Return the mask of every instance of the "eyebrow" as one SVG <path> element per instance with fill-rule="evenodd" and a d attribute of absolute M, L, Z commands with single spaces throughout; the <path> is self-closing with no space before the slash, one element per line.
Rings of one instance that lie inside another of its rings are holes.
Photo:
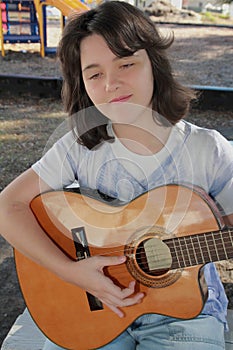
<path fill-rule="evenodd" d="M 101 65 L 97 64 L 93 63 L 93 64 L 88 65 L 81 71 L 84 72 L 85 72 L 85 71 L 93 68 L 97 68 Z"/>
<path fill-rule="evenodd" d="M 93 64 L 88 65 L 85 67 L 84 68 L 82 71 L 83 72 L 87 71 L 87 70 L 96 68 L 100 67 L 100 65 L 96 63 L 91 63 Z M 134 54 L 128 56 L 122 57 L 120 57 L 116 56 L 113 60 L 113 62 L 116 61 L 129 58 L 130 57 L 134 56 L 138 56 L 137 52 L 132 53 Z"/>

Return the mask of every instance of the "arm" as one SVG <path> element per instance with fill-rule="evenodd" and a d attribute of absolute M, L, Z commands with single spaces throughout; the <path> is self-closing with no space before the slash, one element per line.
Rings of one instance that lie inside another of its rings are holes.
<path fill-rule="evenodd" d="M 122 290 L 103 274 L 103 267 L 118 264 L 125 262 L 125 257 L 94 257 L 83 260 L 77 263 L 66 257 L 47 236 L 41 228 L 30 209 L 29 205 L 32 199 L 40 193 L 51 189 L 47 184 L 43 182 L 33 170 L 29 169 L 10 184 L 0 195 L 0 231 L 3 237 L 14 247 L 28 257 L 38 263 L 44 266 L 64 280 L 78 286 L 94 295 L 111 308 L 119 317 L 124 316 L 119 307 L 127 306 L 135 304 L 141 301 L 142 293 L 134 294 L 134 283 L 132 282 L 128 287 Z"/>
<path fill-rule="evenodd" d="M 32 199 L 38 194 L 52 189 L 42 182 L 33 170 L 30 169 L 21 175 L 2 191 L 0 198 L 0 205 L 1 209 L 0 214 L 0 232 L 5 239 L 13 246 L 24 254 L 38 263 L 42 264 L 43 259 L 43 248 L 46 250 L 46 244 L 51 245 L 44 238 L 44 234 L 31 211 L 29 205 Z M 42 252 L 37 251 L 36 247 L 38 244 L 37 240 L 42 248 Z M 43 247 L 43 243 L 44 242 L 45 246 Z"/>

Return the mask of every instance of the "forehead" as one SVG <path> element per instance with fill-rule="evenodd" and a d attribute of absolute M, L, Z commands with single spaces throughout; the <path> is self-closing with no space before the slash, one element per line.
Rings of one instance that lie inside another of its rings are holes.
<path fill-rule="evenodd" d="M 81 52 L 84 48 L 85 50 L 87 47 L 91 48 L 96 45 L 99 46 L 101 46 L 107 48 L 108 46 L 103 36 L 102 36 L 98 34 L 92 34 L 82 39 L 81 44 Z"/>
<path fill-rule="evenodd" d="M 90 62 L 98 58 L 99 57 L 103 57 L 107 55 L 109 56 L 116 57 L 113 53 L 109 48 L 106 42 L 102 36 L 96 34 L 92 34 L 81 41 L 80 48 L 81 64 L 85 63 Z"/>
<path fill-rule="evenodd" d="M 83 39 L 80 45 L 80 52 L 81 64 L 82 72 L 88 68 L 94 68 L 98 66 L 104 65 L 108 63 L 116 62 L 120 60 L 124 60 L 132 56 L 138 59 L 146 59 L 147 54 L 145 49 L 141 49 L 131 54 L 131 53 L 127 56 L 120 57 L 115 55 L 108 46 L 108 45 L 104 38 L 100 35 L 96 34 L 93 34 Z"/>

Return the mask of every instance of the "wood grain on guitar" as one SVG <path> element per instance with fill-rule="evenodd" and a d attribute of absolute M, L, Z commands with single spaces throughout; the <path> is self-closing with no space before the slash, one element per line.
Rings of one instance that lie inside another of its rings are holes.
<path fill-rule="evenodd" d="M 63 281 L 49 271 L 15 251 L 15 257 L 18 276 L 24 298 L 31 314 L 38 326 L 52 341 L 65 348 L 76 350 L 96 349 L 108 343 L 119 335 L 139 316 L 148 313 L 156 313 L 186 319 L 196 317 L 201 311 L 207 297 L 207 289 L 201 267 L 208 262 L 233 258 L 232 243 L 233 230 L 221 228 L 221 219 L 211 199 L 185 186 L 169 185 L 153 189 L 129 203 L 119 203 L 115 201 L 107 201 L 103 197 L 93 198 L 89 191 L 73 192 L 59 191 L 47 192 L 35 198 L 31 204 L 31 209 L 45 232 L 70 259 L 78 261 L 95 255 L 126 255 L 126 264 L 107 267 L 105 273 L 121 286 L 127 286 L 133 277 L 137 282 L 137 291 L 142 291 L 146 295 L 142 303 L 123 309 L 125 317 L 121 319 L 95 298 L 79 288 Z"/>

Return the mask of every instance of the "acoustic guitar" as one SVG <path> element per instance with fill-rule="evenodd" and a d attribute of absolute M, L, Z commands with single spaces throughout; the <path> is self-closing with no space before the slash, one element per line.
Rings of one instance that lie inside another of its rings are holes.
<path fill-rule="evenodd" d="M 121 287 L 126 287 L 132 279 L 136 280 L 136 289 L 146 294 L 141 304 L 123 308 L 125 318 L 120 318 L 93 296 L 76 286 L 65 282 L 49 271 L 33 262 L 15 250 L 15 259 L 19 281 L 26 304 L 33 319 L 44 334 L 55 343 L 65 348 L 75 350 L 95 349 L 109 343 L 120 334 L 138 317 L 147 313 L 156 313 L 184 319 L 194 318 L 201 312 L 208 295 L 202 267 L 206 263 L 233 258 L 233 229 L 223 228 L 222 220 L 212 200 L 201 191 L 178 185 L 169 185 L 156 188 L 140 196 L 127 204 L 103 195 L 97 191 L 82 190 L 53 191 L 41 194 L 32 200 L 31 209 L 44 231 L 71 260 L 78 261 L 95 255 L 112 256 L 125 254 L 127 258 L 124 264 L 106 267 L 105 274 Z"/>

